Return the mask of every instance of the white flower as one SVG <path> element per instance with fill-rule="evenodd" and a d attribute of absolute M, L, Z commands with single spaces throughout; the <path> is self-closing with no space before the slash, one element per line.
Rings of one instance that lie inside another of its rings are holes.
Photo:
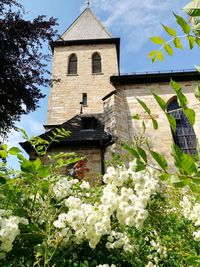
<path fill-rule="evenodd" d="M 147 267 L 158 267 L 151 262 L 148 262 L 148 264 L 144 266 Z"/>
<path fill-rule="evenodd" d="M 84 181 L 83 181 L 80 186 L 81 189 L 85 189 L 89 190 L 90 188 L 90 184 L 88 182 Z"/>
<path fill-rule="evenodd" d="M 195 232 L 193 232 L 194 240 L 198 242 L 200 241 L 200 230 L 199 230 Z"/>

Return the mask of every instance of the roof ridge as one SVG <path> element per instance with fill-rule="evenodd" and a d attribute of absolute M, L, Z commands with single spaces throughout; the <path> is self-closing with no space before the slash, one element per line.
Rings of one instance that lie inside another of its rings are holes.
<path fill-rule="evenodd" d="M 112 38 L 112 36 L 111 34 L 106 28 L 103 24 L 95 15 L 91 9 L 92 8 L 86 7 L 82 12 L 65 31 L 60 37 L 58 40 L 77 40 L 77 31 L 76 27 L 78 27 L 78 30 L 82 30 L 84 32 L 85 29 L 86 31 L 86 35 L 89 33 L 90 37 L 89 39 L 91 39 L 91 33 L 92 32 L 87 32 L 87 27 L 82 29 L 81 29 L 79 22 L 80 22 L 81 18 L 84 18 L 83 21 L 87 18 L 87 12 L 93 18 L 96 23 L 94 23 L 95 27 L 96 27 L 97 33 L 99 33 L 101 39 L 102 38 Z M 86 38 L 80 36 L 80 40 Z M 75 36 L 74 39 L 73 39 L 73 35 Z M 91 31 L 91 28 L 89 26 L 90 30 Z M 67 37 L 71 36 L 68 39 Z M 90 26 L 92 25 L 87 25 Z M 94 38 L 95 39 L 98 37 Z M 73 31 L 74 29 L 74 33 Z M 85 17 L 84 16 L 85 14 Z M 99 29 L 99 32 L 98 31 Z M 81 31 L 80 32 L 81 34 Z M 66 36 L 66 39 L 65 38 Z"/>

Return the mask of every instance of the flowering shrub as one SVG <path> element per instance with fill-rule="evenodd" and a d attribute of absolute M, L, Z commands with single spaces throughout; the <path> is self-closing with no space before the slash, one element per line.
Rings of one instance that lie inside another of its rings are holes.
<path fill-rule="evenodd" d="M 187 188 L 188 199 L 185 195 L 185 191 L 181 189 L 172 187 L 170 183 L 159 179 L 162 174 L 158 166 L 145 166 L 138 165 L 138 159 L 132 160 L 127 166 L 108 167 L 103 179 L 104 185 L 97 187 L 91 188 L 88 182 L 59 174 L 58 168 L 69 165 L 80 160 L 74 155 L 63 154 L 49 157 L 48 165 L 44 165 L 39 158 L 31 162 L 25 159 L 17 148 L 8 149 L 5 145 L 0 153 L 3 158 L 10 154 L 16 154 L 20 161 L 21 167 L 21 172 L 14 175 L 7 169 L 4 162 L 0 174 L 0 201 L 1 205 L 0 216 L 0 266 L 59 266 L 106 266 L 110 267 L 131 266 L 143 267 L 162 266 L 191 266 L 191 262 L 198 262 L 198 253 L 200 249 L 198 228 L 199 212 L 198 199 L 198 195 Z"/>

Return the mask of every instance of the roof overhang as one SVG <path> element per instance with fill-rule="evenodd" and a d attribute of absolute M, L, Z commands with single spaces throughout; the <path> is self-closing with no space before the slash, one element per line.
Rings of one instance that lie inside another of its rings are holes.
<path fill-rule="evenodd" d="M 60 125 L 48 125 L 50 130 L 38 136 L 41 138 L 50 142 L 53 136 L 54 138 L 54 131 L 57 129 L 64 129 L 71 133 L 68 137 L 61 138 L 57 138 L 57 140 L 50 145 L 49 150 L 52 147 L 86 147 L 97 146 L 100 148 L 106 147 L 112 140 L 112 136 L 108 133 L 104 131 L 104 125 L 102 121 L 103 117 L 103 114 L 85 114 L 81 115 L 76 115 L 71 119 Z M 82 123 L 82 118 L 89 118 L 94 117 L 96 121 L 96 127 L 93 129 L 84 129 Z M 34 147 L 32 146 L 30 142 L 26 141 L 20 143 L 23 149 L 30 155 L 31 152 L 35 151 Z"/>
<path fill-rule="evenodd" d="M 200 73 L 196 71 L 182 71 L 180 72 L 166 72 L 160 73 L 162 72 L 152 73 L 135 74 L 127 75 L 112 76 L 111 75 L 110 80 L 114 85 L 120 85 L 139 84 L 157 83 L 160 82 L 170 82 L 171 79 L 177 81 L 177 82 L 186 81 L 195 81 L 200 80 Z"/>

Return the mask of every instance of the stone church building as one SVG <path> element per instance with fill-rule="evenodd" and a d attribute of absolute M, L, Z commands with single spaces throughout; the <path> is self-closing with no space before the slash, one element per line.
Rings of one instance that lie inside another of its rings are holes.
<path fill-rule="evenodd" d="M 54 128 L 64 128 L 70 131 L 72 135 L 58 143 L 54 143 L 50 148 L 50 152 L 63 151 L 74 151 L 86 157 L 90 171 L 89 176 L 93 177 L 105 172 L 104 160 L 109 158 L 112 153 L 121 153 L 120 143 L 131 141 L 133 137 L 141 134 L 141 121 L 133 120 L 131 116 L 138 114 L 144 119 L 147 126 L 147 132 L 152 148 L 169 158 L 171 154 L 169 150 L 173 138 L 184 151 L 191 154 L 195 153 L 196 138 L 200 133 L 200 109 L 193 93 L 199 77 L 197 72 L 182 72 L 154 73 L 127 75 L 120 75 L 120 39 L 112 36 L 95 16 L 88 6 L 58 40 L 51 44 L 53 56 L 52 79 L 56 81 L 52 83 L 48 105 L 48 119 L 45 128 L 46 132 L 40 136 L 47 139 Z M 190 101 L 189 105 L 196 111 L 196 125 L 194 129 L 188 124 L 180 110 L 173 92 L 169 84 L 171 79 L 180 82 L 185 93 Z M 168 102 L 168 109 L 177 121 L 177 130 L 174 137 L 164 114 L 152 96 L 152 90 Z M 136 98 L 143 100 L 152 109 L 152 114 L 158 122 L 159 126 L 158 130 L 154 130 L 150 119 L 138 102 Z M 21 146 L 30 154 L 34 152 L 29 143 L 25 142 Z M 178 113 L 172 110 L 179 109 Z"/>

